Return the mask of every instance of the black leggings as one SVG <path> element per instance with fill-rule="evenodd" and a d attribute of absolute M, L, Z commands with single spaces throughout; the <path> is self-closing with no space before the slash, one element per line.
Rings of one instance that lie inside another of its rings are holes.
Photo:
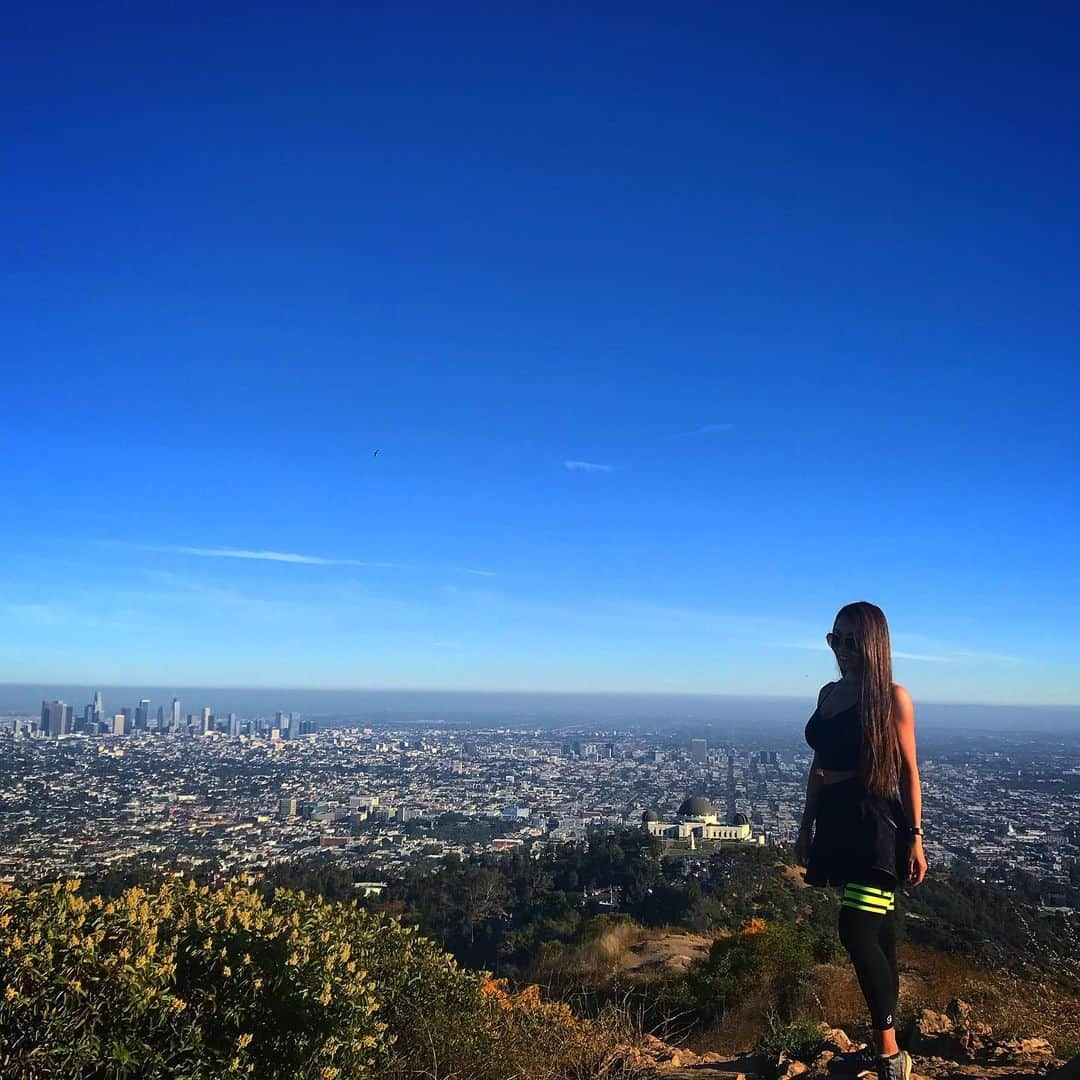
<path fill-rule="evenodd" d="M 893 892 L 881 885 L 846 882 L 839 916 L 838 929 L 840 940 L 852 959 L 859 983 L 870 1010 L 872 1027 L 877 1031 L 893 1027 L 899 992 Z"/>

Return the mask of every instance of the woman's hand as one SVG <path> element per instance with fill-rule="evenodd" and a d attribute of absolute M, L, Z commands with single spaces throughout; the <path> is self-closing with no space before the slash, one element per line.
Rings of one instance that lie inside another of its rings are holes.
<path fill-rule="evenodd" d="M 795 855 L 798 866 L 808 867 L 809 857 L 809 853 L 812 837 L 810 824 L 804 824 L 800 827 L 795 846 Z"/>
<path fill-rule="evenodd" d="M 917 834 L 913 839 L 913 843 L 908 859 L 908 877 L 907 884 L 913 886 L 919 885 L 925 877 L 927 870 L 927 861 L 923 852 L 922 837 Z"/>

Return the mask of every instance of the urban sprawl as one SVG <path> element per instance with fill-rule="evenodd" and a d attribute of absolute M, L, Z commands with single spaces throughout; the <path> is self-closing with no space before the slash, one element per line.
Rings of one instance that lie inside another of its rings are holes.
<path fill-rule="evenodd" d="M 260 716 L 216 715 L 208 705 L 186 715 L 178 698 L 152 709 L 149 699 L 107 715 L 100 692 L 83 708 L 46 700 L 39 715 L 0 716 L 0 880 L 22 884 L 65 876 L 87 876 L 138 862 L 178 871 L 213 866 L 223 874 L 259 873 L 274 864 L 326 854 L 384 877 L 449 856 L 522 849 L 537 853 L 554 844 L 582 841 L 595 828 L 642 826 L 690 865 L 720 845 L 792 844 L 802 815 L 811 753 L 798 730 L 782 745 L 740 745 L 618 727 L 546 729 L 438 724 L 327 726 L 293 711 Z M 1080 746 L 1033 736 L 1029 748 L 919 753 L 928 861 L 939 866 L 963 857 L 986 879 L 1004 881 L 1021 872 L 1043 883 L 1050 904 L 1055 884 L 1076 883 L 1080 845 Z"/>

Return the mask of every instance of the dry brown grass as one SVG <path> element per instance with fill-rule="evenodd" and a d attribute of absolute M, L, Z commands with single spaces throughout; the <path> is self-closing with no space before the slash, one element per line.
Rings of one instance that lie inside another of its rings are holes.
<path fill-rule="evenodd" d="M 748 1052 L 767 1028 L 767 1011 L 774 1003 L 765 995 L 751 995 L 745 997 L 735 1006 L 727 1010 L 721 1020 L 687 1040 L 687 1045 L 697 1053 L 716 1053 L 736 1055 Z"/>
<path fill-rule="evenodd" d="M 1080 995 L 1044 980 L 1022 979 L 1006 969 L 989 970 L 975 965 L 961 957 L 945 956 L 933 950 L 907 942 L 897 950 L 901 968 L 902 1002 L 912 1008 L 926 1007 L 942 1011 L 951 997 L 959 997 L 972 1003 L 979 1018 L 992 1025 L 995 1034 L 1004 1037 L 1045 1037 L 1061 1054 L 1063 1049 L 1073 1054 L 1080 1052 Z M 908 1002 L 903 1001 L 905 969 L 909 976 Z"/>
<path fill-rule="evenodd" d="M 643 935 L 642 930 L 639 926 L 629 923 L 614 926 L 598 936 L 579 945 L 576 951 L 576 958 L 583 971 L 594 973 L 621 970 L 625 962 L 630 946 L 638 941 Z"/>
<path fill-rule="evenodd" d="M 1063 1058 L 1080 1054 L 1080 995 L 1043 981 L 1026 981 L 1006 970 L 988 970 L 963 957 L 944 954 L 906 940 L 898 946 L 901 986 L 898 1013 L 901 1027 L 923 1007 L 942 1011 L 954 996 L 972 1002 L 978 1017 L 991 1025 L 997 1037 L 1045 1037 Z M 549 971 L 537 971 L 538 979 L 595 988 L 624 978 L 640 988 L 675 974 L 683 961 L 707 948 L 708 937 L 675 929 L 651 930 L 632 924 L 619 924 L 594 938 L 557 954 Z M 814 1017 L 844 1028 L 854 1039 L 870 1039 L 867 1007 L 851 964 L 846 960 L 840 963 L 815 965 L 810 1010 Z M 767 1026 L 766 1015 L 773 1001 L 752 993 L 726 1012 L 722 1020 L 687 1041 L 696 1052 L 742 1053 L 752 1047 Z"/>
<path fill-rule="evenodd" d="M 950 999 L 958 997 L 973 1004 L 978 1018 L 990 1024 L 996 1037 L 1045 1037 L 1063 1058 L 1080 1054 L 1080 996 L 1045 981 L 1027 981 L 1005 970 L 987 970 L 962 957 L 946 955 L 905 941 L 898 948 L 901 988 L 898 1012 L 902 1024 L 924 1007 L 943 1012 Z M 812 1016 L 844 1029 L 854 1038 L 865 1041 L 870 1039 L 867 1007 L 850 962 L 814 966 Z M 765 1017 L 770 1001 L 749 996 L 726 1014 L 722 1020 L 691 1040 L 693 1050 L 733 1054 L 747 1051 L 766 1027 Z"/>
<path fill-rule="evenodd" d="M 503 979 L 488 979 L 483 988 L 489 1014 L 489 1029 L 496 1037 L 494 1043 L 496 1057 L 476 1069 L 476 1074 L 503 1080 L 642 1080 L 653 1073 L 640 1011 L 626 995 L 608 1002 L 594 1018 L 586 1019 L 575 1012 L 568 1003 L 545 1000 L 538 986 L 532 985 L 514 993 Z"/>
<path fill-rule="evenodd" d="M 622 923 L 611 927 L 602 933 L 581 943 L 566 946 L 553 953 L 546 954 L 533 966 L 532 977 L 542 983 L 571 979 L 586 986 L 593 986 L 617 977 L 625 968 L 630 948 L 643 939 L 647 932 L 637 924 Z"/>
<path fill-rule="evenodd" d="M 943 954 L 907 941 L 898 947 L 901 988 L 898 1012 L 901 1017 L 911 1017 L 923 1007 L 943 1012 L 950 999 L 957 997 L 972 1003 L 978 1018 L 990 1024 L 998 1037 L 1044 1037 L 1059 1051 L 1080 1052 L 1080 996 L 1046 981 L 1026 981 L 1008 971 L 982 969 L 963 957 Z M 819 965 L 815 980 L 815 990 L 821 1018 L 865 1039 L 869 1035 L 867 1008 L 850 963 Z"/>
<path fill-rule="evenodd" d="M 534 966 L 531 977 L 544 984 L 556 981 L 573 981 L 593 988 L 624 976 L 639 984 L 651 982 L 685 970 L 692 960 L 705 956 L 716 935 L 701 935 L 677 928 L 648 929 L 632 923 L 622 923 L 614 926 L 597 936 L 546 955 Z"/>

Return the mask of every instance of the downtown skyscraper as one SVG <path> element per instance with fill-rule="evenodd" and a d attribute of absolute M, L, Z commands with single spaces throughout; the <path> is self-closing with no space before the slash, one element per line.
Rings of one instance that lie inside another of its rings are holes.
<path fill-rule="evenodd" d="M 47 735 L 53 737 L 71 733 L 73 711 L 72 706 L 58 700 L 48 701 L 43 700 L 42 705 L 40 723 L 40 729 Z"/>

